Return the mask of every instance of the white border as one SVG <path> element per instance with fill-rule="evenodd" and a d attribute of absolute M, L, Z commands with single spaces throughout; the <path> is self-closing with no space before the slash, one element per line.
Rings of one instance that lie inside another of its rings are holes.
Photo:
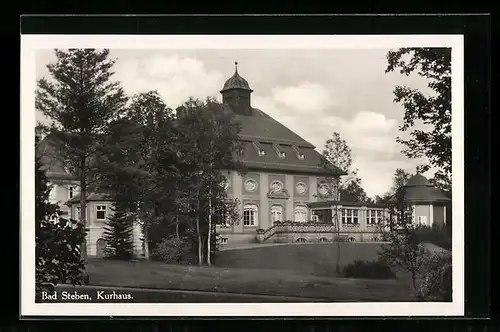
<path fill-rule="evenodd" d="M 21 316 L 318 316 L 464 316 L 464 175 L 463 126 L 464 112 L 463 35 L 355 35 L 322 36 L 314 35 L 247 35 L 243 36 L 225 35 L 210 36 L 204 35 L 65 35 L 21 35 L 21 42 L 21 198 Z M 191 304 L 170 303 L 166 304 L 70 304 L 36 304 L 34 286 L 35 275 L 34 194 L 34 137 L 35 117 L 34 96 L 36 84 L 35 69 L 35 53 L 38 49 L 69 48 L 86 48 L 84 47 L 118 49 L 316 49 L 372 49 L 410 47 L 452 47 L 452 99 L 453 111 L 452 115 L 453 219 L 453 301 L 449 303 L 313 303 L 297 304 L 293 303 Z"/>

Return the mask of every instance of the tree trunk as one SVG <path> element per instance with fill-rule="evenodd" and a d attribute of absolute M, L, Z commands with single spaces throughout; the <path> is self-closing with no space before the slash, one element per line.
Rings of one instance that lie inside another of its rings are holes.
<path fill-rule="evenodd" d="M 176 235 L 177 239 L 180 239 L 179 232 L 179 214 L 177 209 L 176 220 Z"/>
<path fill-rule="evenodd" d="M 143 234 L 144 242 L 144 253 L 145 259 L 149 260 L 149 239 L 147 233 L 147 229 L 144 229 L 144 236 Z"/>
<path fill-rule="evenodd" d="M 200 205 L 199 198 L 198 201 L 198 205 L 196 221 L 196 227 L 198 243 L 198 259 L 199 265 L 202 265 L 203 261 L 202 252 L 202 241 L 200 229 L 199 207 Z"/>
<path fill-rule="evenodd" d="M 86 185 L 85 180 L 80 180 L 80 223 L 84 226 L 85 230 L 87 228 L 86 219 Z M 82 259 L 86 260 L 87 258 L 87 236 L 85 236 L 85 238 L 81 245 L 81 255 Z"/>
<path fill-rule="evenodd" d="M 211 190 L 209 187 L 209 206 L 208 225 L 207 245 L 207 265 L 211 265 L 211 242 L 212 222 L 212 209 L 211 194 Z"/>

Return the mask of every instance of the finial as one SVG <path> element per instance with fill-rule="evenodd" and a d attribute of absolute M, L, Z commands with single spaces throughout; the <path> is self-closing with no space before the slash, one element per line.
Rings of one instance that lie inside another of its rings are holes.
<path fill-rule="evenodd" d="M 236 66 L 238 66 L 238 62 L 236 60 L 235 62 L 235 71 L 237 72 L 238 67 Z"/>

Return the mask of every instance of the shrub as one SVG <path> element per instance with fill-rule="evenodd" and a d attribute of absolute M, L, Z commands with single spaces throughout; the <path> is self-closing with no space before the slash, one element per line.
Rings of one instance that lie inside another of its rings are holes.
<path fill-rule="evenodd" d="M 424 257 L 426 267 L 419 285 L 419 294 L 422 300 L 427 301 L 437 301 L 450 302 L 452 299 L 452 262 L 451 253 L 447 252 L 443 253 L 437 253 L 429 254 Z"/>
<path fill-rule="evenodd" d="M 186 239 L 170 238 L 163 238 L 156 246 L 152 253 L 151 257 L 153 260 L 160 261 L 167 263 L 175 263 L 173 264 L 181 263 L 190 262 L 192 250 L 191 245 Z"/>
<path fill-rule="evenodd" d="M 396 278 L 395 274 L 391 270 L 385 260 L 380 259 L 373 261 L 368 261 L 356 260 L 352 263 L 345 266 L 343 270 L 343 277 L 356 278 L 379 279 L 389 279 Z"/>

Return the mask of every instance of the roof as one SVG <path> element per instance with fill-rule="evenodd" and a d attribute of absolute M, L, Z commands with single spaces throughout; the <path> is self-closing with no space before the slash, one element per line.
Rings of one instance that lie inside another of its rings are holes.
<path fill-rule="evenodd" d="M 240 125 L 241 130 L 239 134 L 240 140 L 244 142 L 244 154 L 241 161 L 250 169 L 255 169 L 271 171 L 279 171 L 330 175 L 333 173 L 341 175 L 346 173 L 332 165 L 327 169 L 322 165 L 323 158 L 321 154 L 315 150 L 315 146 L 308 142 L 291 130 L 261 110 L 253 107 L 251 115 L 244 115 L 234 112 L 235 119 Z M 279 157 L 278 151 L 284 152 L 284 157 Z M 230 106 L 224 105 L 225 109 L 230 109 Z M 259 154 L 258 150 L 262 150 L 264 152 Z"/>
<path fill-rule="evenodd" d="M 48 134 L 38 143 L 35 149 L 35 154 L 39 159 L 42 165 L 41 169 L 45 171 L 48 179 L 60 179 L 73 180 L 76 178 L 70 174 L 65 168 L 63 162 L 59 156 L 58 142 L 53 134 Z"/>
<path fill-rule="evenodd" d="M 375 203 L 353 202 L 351 201 L 338 200 L 340 201 L 334 200 L 326 200 L 324 201 L 320 201 L 308 203 L 307 206 L 310 208 L 319 208 L 323 207 L 325 208 L 329 208 L 334 205 L 349 206 L 363 207 L 364 206 L 372 208 L 384 208 L 388 207 L 385 204 Z"/>
<path fill-rule="evenodd" d="M 418 173 L 414 175 L 407 181 L 407 182 L 405 186 L 407 187 L 414 186 L 432 186 L 432 185 L 428 180 L 427 178 L 422 175 Z"/>
<path fill-rule="evenodd" d="M 90 193 L 87 198 L 86 200 L 87 202 L 94 201 L 112 201 L 111 196 L 107 194 L 101 193 Z M 77 194 L 71 199 L 66 202 L 67 205 L 76 204 L 74 203 L 78 204 L 80 201 L 81 194 Z"/>
<path fill-rule="evenodd" d="M 443 202 L 450 201 L 450 198 L 446 196 L 442 190 L 438 188 L 431 184 L 427 178 L 422 175 L 417 173 L 417 174 L 411 177 L 408 181 L 404 187 L 405 193 L 405 197 L 408 201 L 416 203 L 419 202 Z"/>
<path fill-rule="evenodd" d="M 219 92 L 223 93 L 222 92 L 234 89 L 239 89 L 246 90 L 251 92 L 254 90 L 251 90 L 247 81 L 247 80 L 240 76 L 237 70 L 237 62 L 234 64 L 236 65 L 235 72 L 232 77 L 229 78 L 225 83 L 223 89 Z"/>

